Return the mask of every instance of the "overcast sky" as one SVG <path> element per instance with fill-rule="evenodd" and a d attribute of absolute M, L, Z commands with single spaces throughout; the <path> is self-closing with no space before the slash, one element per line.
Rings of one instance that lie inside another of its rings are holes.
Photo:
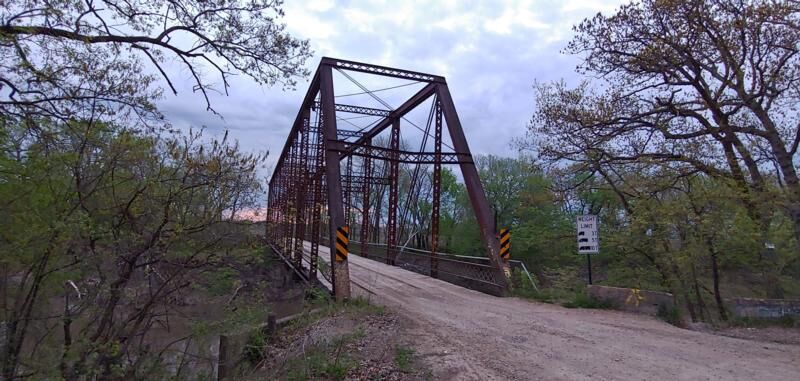
<path fill-rule="evenodd" d="M 286 27 L 295 37 L 309 39 L 315 55 L 305 63 L 312 72 L 324 56 L 371 63 L 442 75 L 446 78 L 473 154 L 517 155 L 510 145 L 513 138 L 523 136 L 534 106 L 531 86 L 534 81 L 550 81 L 563 79 L 575 84 L 578 79 L 574 71 L 578 58 L 559 53 L 572 35 L 573 25 L 600 12 L 611 14 L 622 2 L 610 0 L 585 1 L 577 0 L 553 1 L 341 1 L 327 0 L 297 1 L 287 0 L 284 6 Z M 206 112 L 203 98 L 188 88 L 179 89 L 179 96 L 167 95 L 159 106 L 176 127 L 205 126 L 212 135 L 227 130 L 246 150 L 271 151 L 264 175 L 268 175 L 282 148 L 308 85 L 308 80 L 300 80 L 295 91 L 284 91 L 279 86 L 271 88 L 261 87 L 244 76 L 233 79 L 230 96 L 213 96 L 213 106 L 223 117 Z"/>

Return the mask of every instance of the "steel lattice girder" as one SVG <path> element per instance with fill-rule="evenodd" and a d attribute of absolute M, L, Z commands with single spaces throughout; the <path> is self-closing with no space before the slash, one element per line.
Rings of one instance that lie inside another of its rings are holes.
<path fill-rule="evenodd" d="M 338 138 L 340 139 L 344 138 L 345 139 L 355 137 L 359 138 L 363 136 L 364 132 L 363 131 L 345 130 L 338 130 Z"/>
<path fill-rule="evenodd" d="M 397 240 L 398 168 L 400 163 L 433 164 L 435 169 L 434 182 L 436 193 L 440 192 L 440 173 L 442 164 L 459 164 L 492 268 L 503 274 L 508 274 L 506 266 L 499 256 L 499 245 L 494 231 L 492 211 L 487 201 L 446 83 L 442 76 L 330 58 L 323 58 L 310 85 L 272 175 L 268 197 L 268 226 L 275 231 L 267 232 L 273 247 L 296 252 L 284 252 L 285 257 L 297 260 L 290 255 L 303 251 L 301 243 L 310 227 L 311 251 L 307 275 L 312 278 L 316 273 L 316 251 L 321 238 L 322 213 L 327 211 L 328 242 L 333 242 L 337 228 L 345 226 L 352 220 L 351 210 L 345 211 L 345 201 L 352 207 L 356 197 L 361 197 L 363 227 L 361 235 L 365 239 L 370 236 L 367 221 L 381 222 L 381 206 L 374 208 L 374 218 L 370 217 L 369 194 L 372 186 L 386 186 L 390 187 L 387 227 L 388 261 L 392 261 Z M 354 105 L 335 104 L 332 71 L 335 69 L 417 81 L 427 84 L 392 111 Z M 399 150 L 399 130 L 404 116 L 431 97 L 435 97 L 436 115 L 436 140 L 434 153 Z M 357 131 L 338 129 L 336 112 L 364 114 L 381 118 L 373 126 Z M 349 273 L 347 261 L 336 262 L 331 258 L 332 267 L 331 278 L 337 301 L 349 297 Z M 390 147 L 372 146 L 373 137 L 392 127 Z M 444 120 L 455 152 L 442 152 L 442 126 Z M 363 175 L 353 175 L 352 159 L 359 156 L 364 166 Z M 348 176 L 342 175 L 340 161 L 348 158 Z M 383 162 L 384 174 L 374 168 L 375 162 Z M 433 197 L 436 205 L 433 216 L 438 215 L 439 194 Z M 378 224 L 378 230 L 372 234 L 382 233 Z"/>
<path fill-rule="evenodd" d="M 339 68 L 384 76 L 428 82 L 446 83 L 444 77 L 423 73 L 406 70 L 387 67 L 338 59 L 323 57 L 320 65 L 328 65 Z"/>
<path fill-rule="evenodd" d="M 347 177 L 347 181 L 355 185 L 361 186 L 366 183 L 374 185 L 389 185 L 391 180 L 387 177 L 376 177 L 369 175 L 355 175 L 355 174 Z"/>
<path fill-rule="evenodd" d="M 369 157 L 373 159 L 388 160 L 396 160 L 401 163 L 426 164 L 450 164 L 473 163 L 471 155 L 467 153 L 415 152 L 399 150 L 395 150 L 383 147 L 359 145 L 340 140 L 341 148 L 340 153 L 364 157 Z"/>
<path fill-rule="evenodd" d="M 339 112 L 377 116 L 386 117 L 390 115 L 390 110 L 377 109 L 373 108 L 358 106 L 354 105 L 340 104 L 337 103 L 335 106 L 336 111 Z M 319 108 L 321 103 L 317 100 L 314 104 L 315 108 Z"/>
<path fill-rule="evenodd" d="M 438 278 L 438 260 L 437 256 L 438 250 L 439 223 L 440 213 L 442 158 L 442 113 L 441 104 L 438 100 L 435 105 L 435 123 L 434 138 L 435 160 L 432 179 L 432 203 L 431 232 L 431 244 L 430 275 L 435 278 Z"/>

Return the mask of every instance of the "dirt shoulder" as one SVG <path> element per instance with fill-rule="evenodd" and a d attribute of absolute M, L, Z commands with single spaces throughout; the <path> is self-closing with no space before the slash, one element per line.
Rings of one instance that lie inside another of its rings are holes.
<path fill-rule="evenodd" d="M 411 323 L 402 316 L 388 312 L 383 308 L 357 300 L 348 305 L 331 304 L 317 312 L 301 317 L 283 328 L 262 347 L 266 351 L 257 356 L 264 359 L 253 368 L 240 374 L 238 379 L 245 380 L 419 380 L 432 380 L 431 373 L 420 359 L 407 331 Z"/>
<path fill-rule="evenodd" d="M 800 346 L 780 343 L 766 343 L 677 328 L 654 318 L 616 311 L 571 309 L 514 298 L 498 298 L 472 291 L 401 269 L 351 255 L 349 261 L 352 282 L 355 290 L 372 301 L 385 306 L 411 322 L 406 333 L 419 350 L 418 355 L 432 371 L 434 379 L 451 380 L 528 380 L 532 379 L 563 380 L 589 379 L 614 380 L 708 379 L 721 380 L 800 380 Z"/>
<path fill-rule="evenodd" d="M 691 324 L 690 329 L 701 332 L 736 338 L 744 339 L 756 342 L 786 344 L 800 346 L 800 328 L 792 328 L 777 326 L 745 327 L 731 327 L 715 328 L 705 324 Z"/>

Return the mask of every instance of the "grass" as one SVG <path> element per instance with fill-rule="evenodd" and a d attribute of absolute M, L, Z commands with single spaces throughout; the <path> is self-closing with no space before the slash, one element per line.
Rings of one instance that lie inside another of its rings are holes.
<path fill-rule="evenodd" d="M 256 329 L 247 336 L 246 342 L 242 351 L 242 356 L 245 361 L 252 366 L 254 366 L 261 362 L 265 357 L 265 349 L 269 342 L 269 338 L 264 330 Z"/>
<path fill-rule="evenodd" d="M 234 269 L 226 267 L 222 267 L 214 271 L 204 273 L 203 278 L 201 282 L 193 283 L 193 287 L 200 289 L 205 289 L 211 296 L 218 296 L 229 295 L 235 287 L 236 281 L 239 277 L 239 274 Z"/>
<path fill-rule="evenodd" d="M 519 288 L 521 289 L 515 288 L 512 291 L 512 295 L 522 298 L 535 300 L 546 303 L 557 304 L 561 302 L 572 298 L 573 293 L 564 290 L 552 289 L 542 289 L 538 290 Z"/>
<path fill-rule="evenodd" d="M 317 264 L 318 270 L 320 273 L 325 274 L 330 272 L 330 266 L 327 262 L 320 260 Z"/>
<path fill-rule="evenodd" d="M 298 380 L 313 380 L 317 379 L 336 380 L 343 380 L 351 370 L 360 364 L 349 352 L 348 345 L 365 337 L 366 333 L 365 329 L 359 325 L 350 332 L 304 348 L 302 352 L 295 357 L 287 360 L 281 371 L 279 379 Z M 371 304 L 366 298 L 354 298 L 342 303 L 335 303 L 326 292 L 309 291 L 306 295 L 307 308 L 314 311 L 305 314 L 293 320 L 278 331 L 278 335 L 290 335 L 326 318 L 344 314 L 354 316 L 357 322 L 359 316 L 382 314 L 386 313 L 384 307 Z M 271 340 L 256 333 L 250 336 L 243 357 L 251 363 L 258 363 L 264 356 L 263 345 L 269 345 Z"/>
<path fill-rule="evenodd" d="M 286 380 L 297 380 L 324 379 L 341 380 L 345 378 L 350 370 L 358 366 L 358 362 L 350 355 L 345 346 L 362 338 L 366 335 L 364 329 L 359 326 L 353 332 L 336 337 L 327 342 L 318 344 L 312 347 L 305 349 L 303 354 L 286 362 Z"/>
<path fill-rule="evenodd" d="M 513 295 L 519 297 L 552 304 L 560 304 L 567 308 L 613 309 L 616 307 L 612 302 L 605 300 L 601 300 L 590 297 L 584 291 L 573 291 L 557 289 L 542 289 L 538 290 L 528 289 L 513 289 Z"/>
<path fill-rule="evenodd" d="M 598 299 L 592 297 L 582 292 L 578 292 L 573 295 L 572 299 L 561 305 L 567 308 L 577 308 L 600 309 L 613 309 L 615 306 L 611 301 Z"/>
<path fill-rule="evenodd" d="M 346 301 L 343 305 L 345 309 L 350 311 L 364 313 L 381 315 L 385 314 L 385 308 L 381 306 L 370 303 L 368 299 L 361 297 L 357 297 Z"/>
<path fill-rule="evenodd" d="M 331 301 L 331 297 L 330 293 L 326 290 L 321 288 L 315 287 L 310 288 L 306 289 L 304 298 L 307 303 L 314 305 L 322 304 L 327 303 Z"/>
<path fill-rule="evenodd" d="M 800 317 L 794 316 L 786 315 L 782 317 L 774 319 L 754 318 L 745 317 L 732 319 L 729 321 L 729 325 L 735 327 L 761 328 L 768 327 L 800 328 Z"/>
<path fill-rule="evenodd" d="M 681 310 L 675 306 L 669 307 L 663 304 L 659 306 L 656 316 L 660 319 L 672 325 L 683 328 L 685 327 L 685 322 L 682 315 Z"/>
<path fill-rule="evenodd" d="M 304 358 L 291 360 L 287 365 L 288 370 L 285 377 L 289 380 L 305 380 L 323 378 L 341 380 L 345 378 L 349 370 L 356 365 L 355 361 L 348 355 L 339 353 L 339 355 L 332 358 L 326 349 L 315 348 L 307 353 Z"/>
<path fill-rule="evenodd" d="M 372 304 L 367 299 L 360 297 L 353 298 L 343 303 L 335 303 L 326 291 L 307 291 L 306 296 L 306 311 L 314 311 L 305 314 L 293 320 L 287 324 L 286 330 L 291 331 L 307 326 L 324 318 L 334 316 L 340 314 L 349 314 L 353 315 L 370 314 L 381 315 L 385 313 L 385 307 Z"/>
<path fill-rule="evenodd" d="M 411 366 L 414 359 L 415 351 L 411 348 L 404 346 L 399 345 L 395 349 L 395 354 L 394 361 L 398 368 L 403 372 L 407 373 L 411 371 Z"/>

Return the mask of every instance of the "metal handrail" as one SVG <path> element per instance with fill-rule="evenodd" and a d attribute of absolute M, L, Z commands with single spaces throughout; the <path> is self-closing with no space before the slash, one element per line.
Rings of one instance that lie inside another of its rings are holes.
<path fill-rule="evenodd" d="M 490 265 L 459 260 L 446 257 L 451 255 L 443 252 L 441 256 L 437 254 L 434 258 L 431 252 L 427 252 L 423 250 L 415 249 L 405 251 L 408 254 L 431 259 L 435 259 L 439 261 L 454 264 L 458 264 L 478 269 L 478 271 L 484 270 L 486 271 L 493 272 L 497 269 Z M 502 287 L 501 284 L 483 279 L 476 278 L 457 273 L 440 268 L 435 269 L 440 273 L 453 276 L 465 280 L 478 282 L 496 287 Z M 406 266 L 415 268 L 421 270 L 433 270 L 429 267 L 420 265 L 404 260 L 399 255 L 395 258 L 395 262 L 402 267 Z M 366 247 L 385 247 L 388 245 L 382 244 L 376 244 L 368 243 Z M 351 243 L 355 243 L 359 245 L 364 245 L 359 241 L 351 241 Z M 418 253 L 412 251 L 418 251 Z"/>
<path fill-rule="evenodd" d="M 520 260 L 510 260 L 509 264 L 516 264 L 521 267 L 522 270 L 528 279 L 532 287 L 538 292 L 538 288 L 524 262 Z M 462 258 L 477 259 L 475 260 L 489 261 L 489 258 L 485 257 L 471 256 L 460 255 L 447 253 L 437 252 L 437 259 L 441 259 L 450 260 L 438 256 L 448 256 Z M 421 253 L 434 254 L 434 252 L 415 248 L 402 247 L 399 251 L 398 255 L 403 253 L 403 251 L 417 251 Z M 387 244 L 377 243 L 367 243 L 368 246 L 378 246 L 387 247 Z M 349 241 L 354 242 L 360 245 L 362 242 L 354 240 Z M 456 261 L 459 263 L 468 263 L 466 262 Z M 474 263 L 469 264 L 480 265 Z"/>
<path fill-rule="evenodd" d="M 445 270 L 441 269 L 437 269 L 438 272 L 450 275 L 461 278 L 467 280 L 479 282 L 487 284 L 492 286 L 499 287 L 503 287 L 500 284 L 481 279 L 473 278 L 463 275 Z M 426 269 L 426 267 L 418 265 L 408 262 L 404 262 L 403 265 L 408 266 L 415 267 L 421 269 Z"/>
<path fill-rule="evenodd" d="M 430 251 L 414 248 L 404 247 L 398 249 L 398 253 L 395 259 L 396 263 L 401 267 L 410 267 L 420 270 L 419 272 L 431 271 L 433 269 L 427 266 L 420 265 L 401 258 L 400 255 L 405 253 L 419 257 L 433 259 L 442 262 L 467 266 L 478 269 L 477 271 L 493 271 L 497 269 L 489 264 L 478 263 L 474 260 L 489 262 L 489 258 L 483 257 L 459 255 L 447 253 L 434 253 Z M 461 274 L 442 268 L 437 268 L 436 271 L 442 274 L 452 276 L 463 280 L 476 282 L 493 287 L 503 287 L 498 283 Z M 526 275 L 534 289 L 539 290 L 524 263 L 518 260 L 512 260 L 511 263 L 520 267 Z M 301 260 L 301 264 L 310 266 L 310 252 L 304 245 Z M 378 243 L 367 243 L 366 247 L 373 247 L 388 248 L 388 244 Z M 377 257 L 382 257 L 388 255 L 388 251 L 380 254 L 374 253 L 373 255 Z M 355 240 L 350 240 L 351 243 L 363 246 L 363 242 Z M 323 278 L 330 281 L 324 271 L 319 271 Z M 328 239 L 322 238 L 320 243 L 325 243 Z M 299 269 L 292 269 L 296 272 L 303 275 Z"/>

